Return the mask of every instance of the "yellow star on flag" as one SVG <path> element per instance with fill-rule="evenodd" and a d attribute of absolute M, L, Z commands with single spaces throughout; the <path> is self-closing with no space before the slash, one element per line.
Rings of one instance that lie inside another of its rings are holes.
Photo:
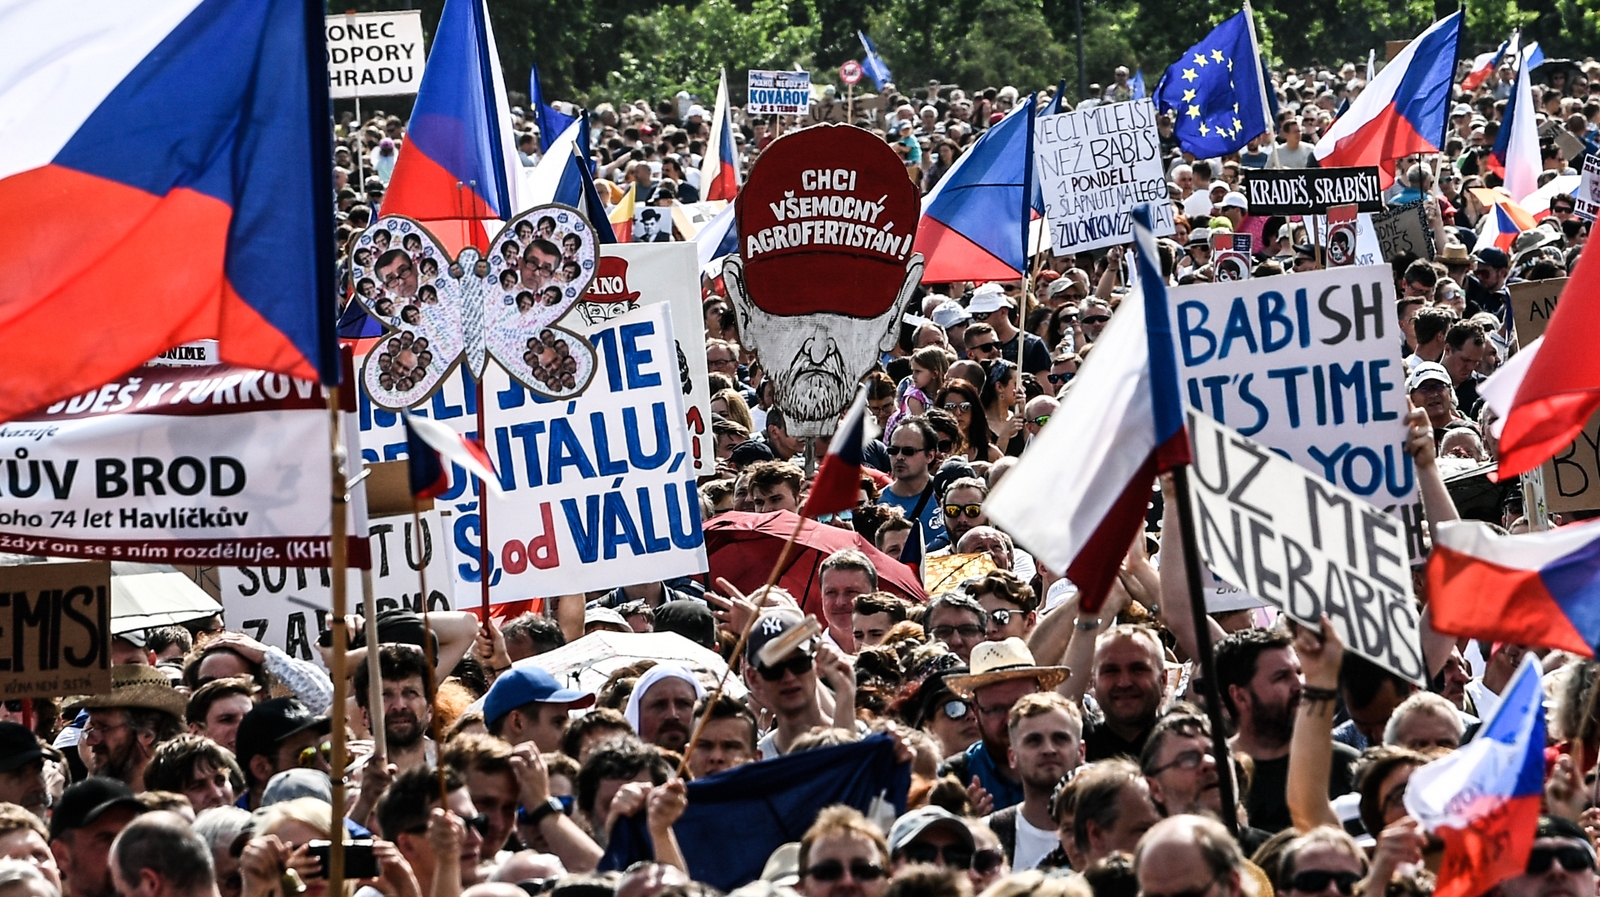
<path fill-rule="evenodd" d="M 1185 80 L 1192 82 L 1197 79 L 1198 76 L 1194 69 L 1184 69 L 1182 75 Z"/>
<path fill-rule="evenodd" d="M 1236 102 L 1233 106 L 1233 112 L 1237 114 L 1240 110 L 1240 105 Z"/>
<path fill-rule="evenodd" d="M 1207 136 L 1209 132 L 1207 125 L 1203 122 L 1199 125 L 1198 129 L 1201 136 Z"/>
<path fill-rule="evenodd" d="M 1194 89 L 1187 89 L 1183 91 L 1182 102 L 1187 103 L 1192 102 L 1195 98 L 1197 94 Z"/>
<path fill-rule="evenodd" d="M 1232 58 L 1227 59 L 1227 64 L 1229 71 L 1233 71 L 1233 65 L 1234 63 Z"/>
<path fill-rule="evenodd" d="M 1212 50 L 1212 58 L 1217 62 L 1223 62 L 1225 59 L 1224 55 L 1218 50 Z M 1230 64 L 1231 69 L 1231 60 L 1229 60 Z"/>
<path fill-rule="evenodd" d="M 1208 64 L 1208 58 L 1202 53 L 1198 53 L 1193 57 L 1196 64 L 1202 67 Z"/>
<path fill-rule="evenodd" d="M 1233 128 L 1236 132 L 1240 130 L 1243 126 L 1242 121 L 1236 117 L 1232 121 Z"/>
<path fill-rule="evenodd" d="M 1189 105 L 1186 111 L 1190 118 L 1197 118 L 1200 114 L 1200 110 L 1198 106 L 1194 105 Z"/>

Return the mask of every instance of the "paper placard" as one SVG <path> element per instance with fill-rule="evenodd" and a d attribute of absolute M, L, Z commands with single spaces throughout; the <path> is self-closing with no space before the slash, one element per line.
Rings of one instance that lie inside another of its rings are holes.
<path fill-rule="evenodd" d="M 416 94 L 424 67 L 424 44 L 420 9 L 388 12 L 351 13 L 327 16 L 325 22 L 326 51 L 328 60 L 330 96 L 335 99 Z"/>
<path fill-rule="evenodd" d="M 0 697 L 12 699 L 110 692 L 111 685 L 109 656 L 110 628 L 110 564 L 101 560 L 0 566 L 0 653 Z"/>
<path fill-rule="evenodd" d="M 752 115 L 804 115 L 809 109 L 811 82 L 810 73 L 806 71 L 777 71 L 749 70 L 747 83 L 748 93 L 747 112 Z"/>
<path fill-rule="evenodd" d="M 1575 196 L 1575 213 L 1585 220 L 1594 221 L 1600 211 L 1600 156 L 1592 154 L 1584 157 L 1583 168 L 1579 188 Z"/>
<path fill-rule="evenodd" d="M 1153 101 L 1147 98 L 1039 117 L 1035 124 L 1035 171 L 1044 199 L 1053 252 L 1058 256 L 1132 242 L 1132 209 L 1143 202 L 1155 204 L 1154 235 L 1165 236 L 1175 233 L 1172 204 L 1168 200 Z"/>
<path fill-rule="evenodd" d="M 1377 166 L 1322 169 L 1245 169 L 1243 186 L 1252 216 L 1326 214 L 1331 206 L 1355 205 L 1359 211 L 1376 212 L 1383 210 L 1382 188 Z"/>
<path fill-rule="evenodd" d="M 1388 261 L 1408 253 L 1417 258 L 1430 260 L 1435 256 L 1434 235 L 1427 221 L 1424 201 L 1420 200 L 1391 208 L 1372 216 L 1384 260 Z"/>
<path fill-rule="evenodd" d="M 1538 468 L 1542 475 L 1547 511 L 1556 513 L 1600 509 L 1600 413 L 1586 424 L 1579 437 Z M 1558 278 L 1509 284 L 1513 322 L 1519 344 L 1525 346 L 1543 335 L 1568 279 Z"/>

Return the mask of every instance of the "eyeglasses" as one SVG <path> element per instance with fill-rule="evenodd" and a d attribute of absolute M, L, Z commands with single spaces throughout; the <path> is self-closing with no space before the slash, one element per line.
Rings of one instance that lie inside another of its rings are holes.
<path fill-rule="evenodd" d="M 1047 424 L 1051 417 L 1051 415 L 1042 415 L 1029 419 L 1029 422 L 1039 427 L 1042 427 Z"/>
<path fill-rule="evenodd" d="M 1068 382 L 1074 378 L 1075 372 L 1060 373 L 1062 374 L 1051 373 L 1047 375 L 1049 382 L 1055 385 L 1060 385 Z"/>
<path fill-rule="evenodd" d="M 385 287 L 391 290 L 399 284 L 407 277 L 414 273 L 413 267 L 408 263 L 403 264 L 393 271 L 387 274 L 382 275 L 382 281 Z"/>
<path fill-rule="evenodd" d="M 921 448 L 906 446 L 896 446 L 893 445 L 885 447 L 885 453 L 892 457 L 900 455 L 905 455 L 909 457 L 925 450 Z"/>
<path fill-rule="evenodd" d="M 981 638 L 984 634 L 984 629 L 976 625 L 965 625 L 961 626 L 940 626 L 932 628 L 929 633 L 936 639 L 948 643 L 953 636 L 959 635 L 966 640 L 973 640 Z"/>
<path fill-rule="evenodd" d="M 1189 771 L 1193 771 L 1201 766 L 1205 759 L 1211 756 L 1208 752 L 1197 750 L 1190 750 L 1179 753 L 1171 762 L 1154 768 L 1146 772 L 1146 775 L 1156 775 L 1173 768 Z"/>
<path fill-rule="evenodd" d="M 952 720 L 960 720 L 966 718 L 971 709 L 967 702 L 957 699 L 953 699 L 947 701 L 941 705 L 941 709 L 946 717 Z"/>
<path fill-rule="evenodd" d="M 946 517 L 957 517 L 964 516 L 975 519 L 982 515 L 982 504 L 968 504 L 964 505 L 954 504 L 948 504 L 943 507 L 943 511 Z"/>
<path fill-rule="evenodd" d="M 764 680 L 772 682 L 780 681 L 788 671 L 797 676 L 803 675 L 813 669 L 813 660 L 811 656 L 804 654 L 798 654 L 790 659 L 775 666 L 770 666 L 763 664 L 757 664 L 757 671 Z"/>
<path fill-rule="evenodd" d="M 1542 874 L 1550 870 L 1553 862 L 1559 862 L 1565 871 L 1579 871 L 1595 867 L 1594 854 L 1580 846 L 1573 845 L 1556 848 L 1536 847 L 1530 853 L 1525 870 L 1526 874 L 1533 875 Z"/>
<path fill-rule="evenodd" d="M 720 359 L 708 360 L 707 363 L 708 367 L 719 367 L 734 366 L 736 363 L 734 359 L 728 358 L 730 359 Z"/>
<path fill-rule="evenodd" d="M 1305 870 L 1296 873 L 1290 881 L 1290 890 L 1300 891 L 1304 893 L 1320 893 L 1326 890 L 1330 883 L 1334 884 L 1341 895 L 1351 895 L 1354 885 L 1364 877 L 1358 873 L 1346 871 L 1335 872 L 1316 870 Z"/>
<path fill-rule="evenodd" d="M 1110 320 L 1108 315 L 1091 315 L 1086 317 L 1081 318 L 1081 323 L 1086 324 L 1103 324 Z"/>
<path fill-rule="evenodd" d="M 914 842 L 902 848 L 901 855 L 912 863 L 927 864 L 942 862 L 947 867 L 964 869 L 970 867 L 973 857 L 973 851 L 959 845 L 936 845 L 918 842 Z"/>
<path fill-rule="evenodd" d="M 970 869 L 979 874 L 988 874 L 999 868 L 1004 860 L 1004 855 L 1000 850 L 992 848 L 985 848 L 974 853 Z"/>
<path fill-rule="evenodd" d="M 810 866 L 804 873 L 805 877 L 821 882 L 832 882 L 841 880 L 847 871 L 853 880 L 860 882 L 875 881 L 885 876 L 885 870 L 879 865 L 862 860 L 854 860 L 847 866 L 840 860 L 828 860 Z"/>
<path fill-rule="evenodd" d="M 986 343 L 975 345 L 970 347 L 971 350 L 985 353 L 998 351 L 1001 344 L 997 341 L 991 341 Z"/>
<path fill-rule="evenodd" d="M 947 402 L 942 405 L 944 410 L 953 414 L 957 412 L 970 412 L 973 406 L 971 402 L 963 401 L 961 402 Z"/>

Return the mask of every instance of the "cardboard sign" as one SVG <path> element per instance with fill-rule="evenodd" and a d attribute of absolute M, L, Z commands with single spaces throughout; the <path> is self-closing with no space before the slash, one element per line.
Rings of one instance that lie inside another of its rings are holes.
<path fill-rule="evenodd" d="M 1548 511 L 1555 513 L 1600 509 L 1600 414 L 1596 414 L 1585 426 L 1579 437 L 1540 466 Z M 1519 344 L 1525 346 L 1543 335 L 1568 278 L 1509 284 L 1512 318 Z"/>
<path fill-rule="evenodd" d="M 810 102 L 811 81 L 809 71 L 774 71 L 748 70 L 748 98 L 746 110 L 750 115 L 801 115 L 807 112 Z"/>
<path fill-rule="evenodd" d="M 923 585 L 927 594 L 932 595 L 957 589 L 966 580 L 981 577 L 998 569 L 991 555 L 986 552 L 957 554 L 924 557 Z"/>
<path fill-rule="evenodd" d="M 1108 104 L 1038 118 L 1035 125 L 1035 174 L 1043 194 L 1053 250 L 1057 256 L 1131 242 L 1132 209 L 1145 201 L 1154 204 L 1156 215 L 1153 232 L 1160 237 L 1175 233 L 1172 203 L 1168 202 L 1153 100 L 1146 98 L 1128 102 Z"/>
<path fill-rule="evenodd" d="M 724 278 L 745 344 L 761 357 L 771 377 L 791 438 L 831 435 L 841 413 L 854 398 L 859 380 L 893 344 L 922 271 L 922 258 L 913 252 L 920 212 L 919 195 L 895 152 L 882 139 L 851 125 L 822 124 L 786 134 L 765 148 L 736 199 L 739 252 L 725 261 Z"/>
<path fill-rule="evenodd" d="M 222 603 L 229 626 L 300 659 L 322 662 L 314 645 L 322 632 L 328 630 L 331 601 L 331 570 L 264 566 L 218 567 Z M 423 608 L 419 569 L 427 572 L 428 610 L 453 609 L 452 549 L 450 535 L 439 510 L 421 513 L 421 548 L 411 514 L 371 519 L 367 528 L 373 560 L 372 575 L 375 602 L 379 611 L 403 607 L 419 613 Z M 359 607 L 364 595 L 360 571 L 350 570 L 346 589 L 352 607 Z"/>
<path fill-rule="evenodd" d="M 0 661 L 0 697 L 11 699 L 109 692 L 111 686 L 109 652 L 110 634 L 110 563 L 86 562 L 35 563 L 0 566 Z"/>
<path fill-rule="evenodd" d="M 200 565 L 271 563 L 289 566 L 321 566 L 330 563 L 329 424 L 323 391 L 315 382 L 217 364 L 209 367 L 141 367 L 123 378 L 0 427 L 0 551 L 60 557 Z"/>
<path fill-rule="evenodd" d="M 1240 281 L 1249 279 L 1251 273 L 1252 257 L 1252 235 L 1247 233 L 1233 233 L 1226 232 L 1212 235 L 1212 244 L 1214 253 L 1212 262 L 1216 281 Z"/>
<path fill-rule="evenodd" d="M 1415 554 L 1421 557 L 1420 514 L 1411 457 L 1404 452 L 1406 396 L 1394 314 L 1391 269 L 1380 265 L 1342 268 L 1232 283 L 1186 285 L 1170 290 L 1175 340 L 1183 388 L 1191 405 L 1406 522 Z"/>
<path fill-rule="evenodd" d="M 330 82 L 330 96 L 335 99 L 416 94 L 424 67 L 424 44 L 420 10 L 405 10 L 390 12 L 352 13 L 326 16 L 325 34 Z"/>
<path fill-rule="evenodd" d="M 1351 651 L 1416 684 L 1425 684 L 1427 673 L 1419 639 L 1419 615 L 1412 594 L 1405 523 L 1197 411 L 1190 409 L 1187 418 L 1193 449 L 1193 518 L 1202 561 L 1222 580 L 1270 602 L 1300 624 L 1318 628 L 1325 613 Z"/>
<path fill-rule="evenodd" d="M 1331 207 L 1326 216 L 1310 216 L 1306 218 L 1315 234 L 1314 242 L 1323 248 L 1323 267 L 1340 267 L 1350 265 L 1371 265 L 1383 263 L 1382 252 L 1373 222 L 1373 215 L 1369 213 L 1358 213 L 1348 207 Z M 1339 253 L 1343 260 L 1335 264 L 1334 253 Z M 1338 236 L 1341 231 L 1347 234 L 1353 232 L 1354 237 Z"/>
<path fill-rule="evenodd" d="M 1583 168 L 1579 187 L 1575 195 L 1575 213 L 1586 221 L 1595 221 L 1600 211 L 1600 156 L 1592 154 L 1584 157 Z"/>
<path fill-rule="evenodd" d="M 1424 201 L 1420 200 L 1391 208 L 1372 216 L 1384 260 L 1391 260 L 1408 253 L 1417 258 L 1431 260 L 1436 254 L 1433 232 L 1427 221 Z"/>
<path fill-rule="evenodd" d="M 1377 166 L 1321 169 L 1245 169 L 1243 190 L 1249 202 L 1251 216 L 1325 214 L 1332 206 L 1355 205 L 1358 211 L 1378 212 L 1383 210 L 1382 189 Z"/>

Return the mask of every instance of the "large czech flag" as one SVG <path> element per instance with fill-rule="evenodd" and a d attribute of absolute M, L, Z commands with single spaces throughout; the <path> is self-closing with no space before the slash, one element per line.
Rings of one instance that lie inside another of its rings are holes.
<path fill-rule="evenodd" d="M 729 111 L 730 101 L 725 68 L 721 71 L 708 142 L 701 167 L 701 200 L 706 201 L 719 200 L 734 201 L 742 182 L 736 144 Z"/>
<path fill-rule="evenodd" d="M 1448 122 L 1453 76 L 1464 25 L 1464 13 L 1459 11 L 1439 21 L 1407 46 L 1376 76 L 1320 139 L 1314 151 L 1321 167 L 1377 166 L 1385 189 L 1394 182 L 1393 161 L 1411 154 L 1440 152 Z"/>
<path fill-rule="evenodd" d="M 403 215 L 425 223 L 452 253 L 469 244 L 487 251 L 488 237 L 483 221 L 509 219 L 524 208 L 517 202 L 521 165 L 515 147 L 502 72 L 484 0 L 446 0 L 407 128 L 407 134 L 380 210 L 384 215 Z"/>
<path fill-rule="evenodd" d="M 1031 95 L 975 141 L 956 161 L 924 199 L 914 247 L 925 257 L 924 283 L 1012 280 L 1025 276 L 1027 239 L 1033 211 L 1031 158 L 1034 127 L 1034 100 Z"/>
<path fill-rule="evenodd" d="M 1548 647 L 1591 657 L 1600 639 L 1600 524 L 1571 525 L 1550 531 L 1501 536 L 1479 521 L 1450 521 L 1437 526 L 1427 569 L 1434 627 L 1442 633 L 1490 642 L 1508 642 L 1530 647 Z"/>
<path fill-rule="evenodd" d="M 0 421 L 100 386 L 177 344 L 215 337 L 224 362 L 335 382 L 338 376 L 331 208 L 331 150 L 322 4 L 284 0 L 147 0 L 137 3 L 64 3 L 59 0 L 15 0 L 0 5 L 0 359 Z"/>

